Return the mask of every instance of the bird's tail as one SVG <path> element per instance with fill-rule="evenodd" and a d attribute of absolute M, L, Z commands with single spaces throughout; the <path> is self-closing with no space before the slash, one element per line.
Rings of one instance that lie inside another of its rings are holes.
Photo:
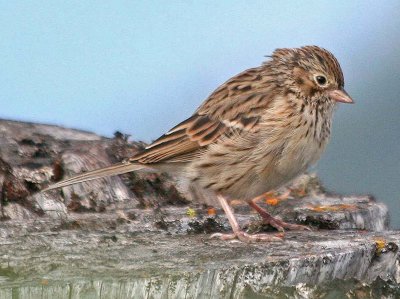
<path fill-rule="evenodd" d="M 45 192 L 50 190 L 59 188 L 67 186 L 74 184 L 88 181 L 104 177 L 117 175 L 126 173 L 146 168 L 149 168 L 144 165 L 137 163 L 128 163 L 125 162 L 113 165 L 107 167 L 98 169 L 80 174 L 53 184 L 42 190 L 41 192 Z"/>

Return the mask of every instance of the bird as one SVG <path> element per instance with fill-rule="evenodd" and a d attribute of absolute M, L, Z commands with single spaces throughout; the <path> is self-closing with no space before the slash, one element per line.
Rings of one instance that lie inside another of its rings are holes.
<path fill-rule="evenodd" d="M 333 114 L 338 103 L 355 103 L 344 88 L 344 77 L 339 62 L 331 52 L 319 46 L 304 46 L 297 48 L 277 48 L 260 66 L 248 69 L 234 76 L 212 92 L 190 117 L 179 123 L 140 152 L 121 162 L 107 167 L 83 173 L 53 184 L 46 188 L 42 192 L 108 176 L 121 174 L 133 171 L 150 170 L 165 172 L 185 178 L 189 184 L 215 197 L 224 211 L 232 229 L 232 233 L 218 233 L 211 236 L 225 240 L 237 239 L 244 242 L 273 241 L 282 238 L 276 235 L 267 233 L 250 234 L 244 231 L 239 225 L 229 202 L 235 198 L 245 201 L 262 216 L 263 221 L 282 231 L 286 229 L 305 230 L 307 226 L 283 222 L 258 205 L 255 200 L 265 192 L 279 188 L 287 184 L 317 162 L 324 151 L 330 138 Z"/>

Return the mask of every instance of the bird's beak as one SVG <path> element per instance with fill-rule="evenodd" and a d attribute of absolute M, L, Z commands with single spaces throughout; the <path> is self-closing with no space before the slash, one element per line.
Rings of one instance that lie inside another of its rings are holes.
<path fill-rule="evenodd" d="M 354 103 L 353 99 L 352 99 L 344 89 L 337 89 L 329 92 L 329 97 L 334 100 L 338 102 L 347 103 Z"/>

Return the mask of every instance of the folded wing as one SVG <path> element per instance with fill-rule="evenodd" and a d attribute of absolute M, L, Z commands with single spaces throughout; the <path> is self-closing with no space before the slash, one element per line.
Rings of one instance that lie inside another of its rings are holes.
<path fill-rule="evenodd" d="M 156 140 L 143 151 L 128 161 L 146 164 L 165 162 L 171 163 L 178 162 L 188 162 L 194 159 L 211 144 L 218 141 L 224 136 L 230 135 L 234 132 L 240 134 L 244 134 L 257 131 L 259 122 L 264 110 L 267 109 L 270 102 L 271 96 L 269 91 L 271 86 L 268 82 L 268 76 L 263 77 L 261 67 L 248 70 L 234 77 L 219 87 L 197 110 L 194 115 L 179 124 Z"/>

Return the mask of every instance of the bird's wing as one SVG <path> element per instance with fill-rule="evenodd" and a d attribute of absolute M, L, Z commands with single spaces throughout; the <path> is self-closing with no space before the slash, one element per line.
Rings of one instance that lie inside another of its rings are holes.
<path fill-rule="evenodd" d="M 257 132 L 261 116 L 270 103 L 273 96 L 271 90 L 272 85 L 267 74 L 262 73 L 264 67 L 258 67 L 244 71 L 226 82 L 213 92 L 209 97 L 196 111 L 192 116 L 176 126 L 156 140 L 143 151 L 131 158 L 129 161 L 147 164 L 165 162 L 187 162 L 192 160 L 210 144 L 225 136 L 233 131 L 239 132 Z"/>
<path fill-rule="evenodd" d="M 144 150 L 126 161 L 118 164 L 84 173 L 56 183 L 43 190 L 45 191 L 107 176 L 120 174 L 149 167 L 154 163 L 166 162 L 173 163 L 192 161 L 209 145 L 224 136 L 228 136 L 233 132 L 240 134 L 257 131 L 260 119 L 274 96 L 272 92 L 272 85 L 268 76 L 262 73 L 262 67 L 247 70 L 230 79 L 218 88 L 197 110 L 192 116 L 179 124 L 151 144 Z"/>

